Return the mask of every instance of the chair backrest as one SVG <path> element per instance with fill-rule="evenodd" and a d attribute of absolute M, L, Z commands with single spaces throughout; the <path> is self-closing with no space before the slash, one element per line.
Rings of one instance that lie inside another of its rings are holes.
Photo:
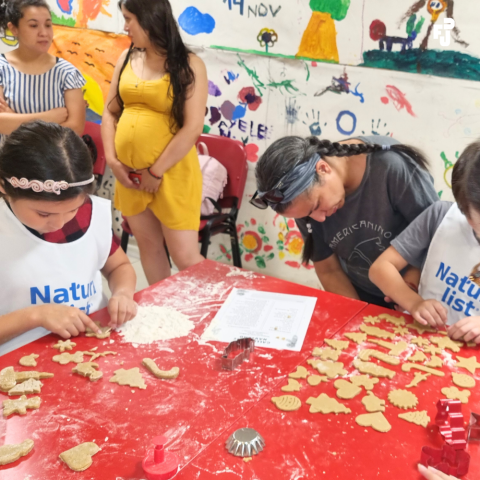
<path fill-rule="evenodd" d="M 247 158 L 245 150 L 241 142 L 226 137 L 207 134 L 202 134 L 199 138 L 197 142 L 202 142 L 206 144 L 210 155 L 224 165 L 228 173 L 228 182 L 223 193 L 223 198 L 219 199 L 219 203 L 222 208 L 230 208 L 236 204 L 237 208 L 240 208 L 247 178 L 248 168 Z"/>
<path fill-rule="evenodd" d="M 92 122 L 86 121 L 85 128 L 83 134 L 91 137 L 97 149 L 97 158 L 94 164 L 93 172 L 95 175 L 99 175 L 103 176 L 105 172 L 106 165 L 106 161 L 104 149 L 102 140 L 101 135 L 101 125 Z"/>

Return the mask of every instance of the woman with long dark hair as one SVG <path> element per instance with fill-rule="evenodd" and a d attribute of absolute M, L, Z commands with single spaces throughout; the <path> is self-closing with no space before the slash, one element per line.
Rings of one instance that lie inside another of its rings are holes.
<path fill-rule="evenodd" d="M 152 284 L 168 276 L 170 269 L 164 246 L 165 242 L 175 264 L 182 270 L 203 260 L 198 247 L 198 231 L 200 220 L 202 178 L 195 143 L 202 131 L 208 91 L 208 83 L 205 66 L 201 60 L 187 49 L 182 40 L 168 0 L 120 0 L 119 4 L 125 19 L 125 29 L 132 40 L 132 46 L 122 54 L 116 66 L 102 123 L 102 134 L 107 162 L 116 177 L 115 206 L 125 216 L 138 243 L 142 263 L 148 282 Z"/>
<path fill-rule="evenodd" d="M 285 137 L 274 142 L 261 157 L 256 166 L 257 191 L 250 202 L 259 208 L 270 207 L 278 213 L 295 219 L 305 241 L 303 257 L 305 263 L 313 261 L 316 272 L 325 290 L 387 307 L 381 291 L 369 280 L 368 274 L 370 266 L 398 234 L 438 198 L 431 175 L 427 172 L 427 160 L 414 148 L 401 144 L 390 137 L 374 136 L 357 138 L 335 143 L 317 138 Z M 415 277 L 418 284 L 419 274 Z"/>

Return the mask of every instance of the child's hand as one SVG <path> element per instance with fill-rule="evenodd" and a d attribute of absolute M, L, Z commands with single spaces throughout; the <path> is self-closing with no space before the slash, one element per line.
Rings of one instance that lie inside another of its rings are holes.
<path fill-rule="evenodd" d="M 419 463 L 418 468 L 418 469 L 422 476 L 428 480 L 458 480 L 457 477 L 450 476 L 432 467 L 427 468 Z"/>
<path fill-rule="evenodd" d="M 452 339 L 457 340 L 462 340 L 466 342 L 474 342 L 480 345 L 480 319 L 479 315 L 474 317 L 467 317 L 461 320 L 448 328 L 448 334 Z"/>
<path fill-rule="evenodd" d="M 108 309 L 111 319 L 108 325 L 113 328 L 119 327 L 126 322 L 134 318 L 137 313 L 137 305 L 135 301 L 129 296 L 122 294 L 116 294 L 111 297 L 108 304 Z"/>
<path fill-rule="evenodd" d="M 436 300 L 430 299 L 427 300 L 423 300 L 413 307 L 410 312 L 416 321 L 424 325 L 429 325 L 438 329 L 444 329 L 447 321 L 447 311 L 443 305 Z"/>
<path fill-rule="evenodd" d="M 69 338 L 72 336 L 76 336 L 85 331 L 87 327 L 96 332 L 101 332 L 95 324 L 84 312 L 77 308 L 60 304 L 45 304 L 34 308 L 38 326 L 41 326 L 54 333 L 64 338 Z"/>

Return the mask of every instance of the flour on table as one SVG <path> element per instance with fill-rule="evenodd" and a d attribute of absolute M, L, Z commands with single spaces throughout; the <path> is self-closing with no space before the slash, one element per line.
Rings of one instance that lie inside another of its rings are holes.
<path fill-rule="evenodd" d="M 185 315 L 170 307 L 162 306 L 139 306 L 137 314 L 134 318 L 117 329 L 117 332 L 121 334 L 126 342 L 138 344 L 150 344 L 157 341 L 187 336 L 194 327 L 194 323 Z"/>

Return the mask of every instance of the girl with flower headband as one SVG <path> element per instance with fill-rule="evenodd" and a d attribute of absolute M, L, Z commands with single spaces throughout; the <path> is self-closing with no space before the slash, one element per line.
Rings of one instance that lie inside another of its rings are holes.
<path fill-rule="evenodd" d="M 36 120 L 21 126 L 6 138 L 0 152 L 0 246 L 0 355 L 52 332 L 66 338 L 77 335 L 88 327 L 98 332 L 97 327 L 87 315 L 107 305 L 107 300 L 102 291 L 101 273 L 107 278 L 112 295 L 108 303 L 111 327 L 116 327 L 131 319 L 136 313 L 136 304 L 133 299 L 136 279 L 133 267 L 113 236 L 110 201 L 90 195 L 95 186 L 89 150 L 83 141 L 70 129 Z"/>
<path fill-rule="evenodd" d="M 295 219 L 305 241 L 303 259 L 306 264 L 312 259 L 317 274 L 325 290 L 383 306 L 388 306 L 381 292 L 368 278 L 368 272 L 371 265 L 397 235 L 422 212 L 438 199 L 431 176 L 427 170 L 427 161 L 419 152 L 398 142 L 392 138 L 383 136 L 361 137 L 336 143 L 314 137 L 304 138 L 292 136 L 279 139 L 269 146 L 256 165 L 257 191 L 250 202 L 258 208 L 270 207 L 279 214 Z M 418 281 L 418 275 L 413 274 L 414 281 Z"/>
<path fill-rule="evenodd" d="M 46 0 L 0 0 L 0 30 L 4 32 L 8 30 L 18 41 L 17 48 L 0 56 L 0 134 L 9 134 L 23 123 L 37 119 L 59 124 L 74 130 L 80 136 L 84 129 L 86 111 L 82 88 L 86 83 L 80 72 L 68 61 L 56 57 L 48 53 L 53 41 L 53 30 L 50 10 Z"/>
<path fill-rule="evenodd" d="M 420 323 L 444 330 L 447 324 L 448 335 L 453 339 L 480 344 L 480 142 L 475 142 L 467 147 L 456 162 L 452 172 L 452 190 L 456 203 L 443 201 L 433 204 L 413 221 L 398 237 L 393 240 L 390 247 L 375 261 L 370 270 L 370 278 L 385 294 L 390 296 L 401 308 L 409 312 Z M 399 272 L 407 263 L 422 269 L 418 293 L 406 288 Z"/>

